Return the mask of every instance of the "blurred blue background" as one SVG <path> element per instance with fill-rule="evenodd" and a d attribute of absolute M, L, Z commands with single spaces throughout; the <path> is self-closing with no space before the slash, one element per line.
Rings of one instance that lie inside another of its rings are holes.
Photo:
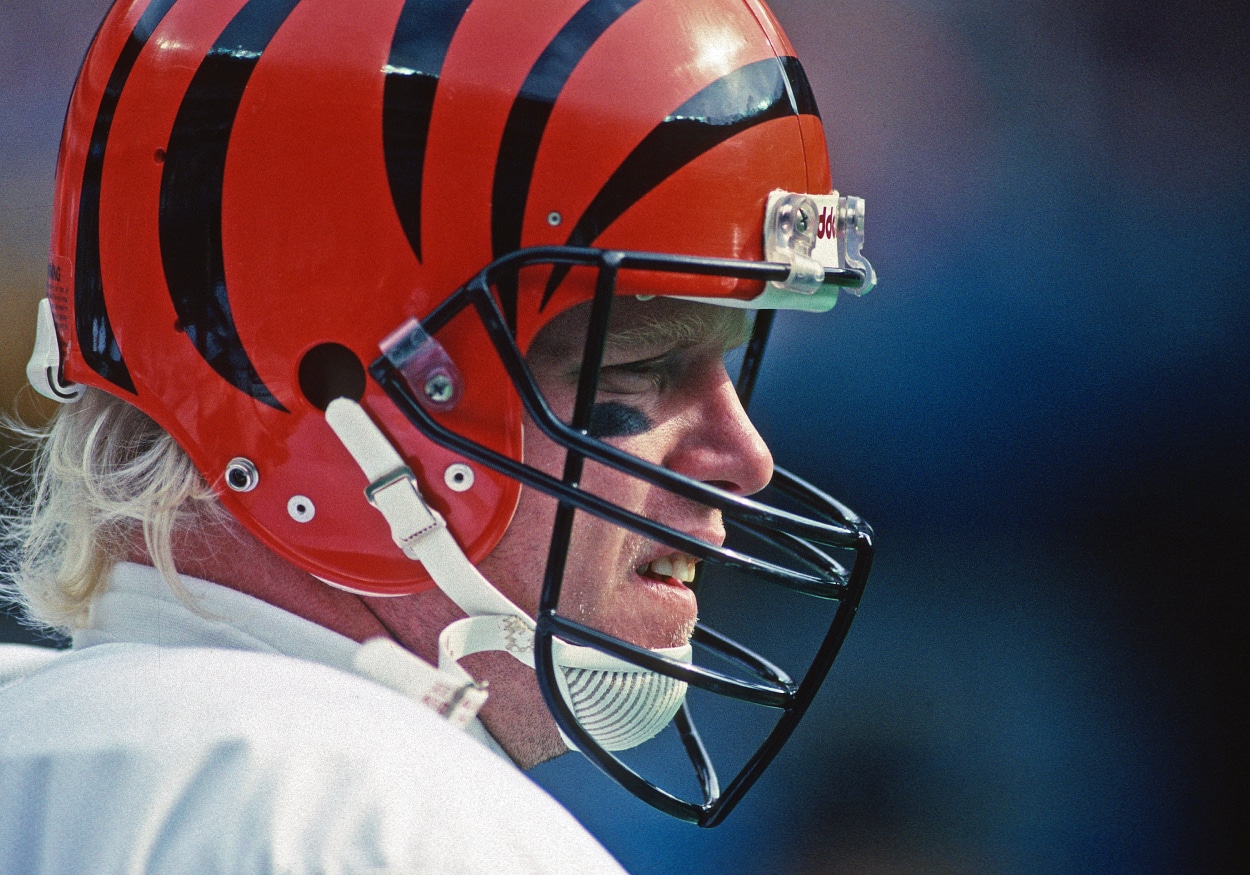
<path fill-rule="evenodd" d="M 929 0 L 776 0 L 775 7 L 803 59 L 824 115 L 839 189 L 868 200 L 867 251 L 882 281 L 866 299 L 844 298 L 829 319 L 781 317 L 752 407 L 779 460 L 850 503 L 875 525 L 880 555 L 865 600 L 830 682 L 790 745 L 725 825 L 707 832 L 670 821 L 626 797 L 574 756 L 535 772 L 635 873 L 1211 873 L 1243 871 L 1250 821 L 1244 812 L 1244 629 L 1250 552 L 1250 3 L 1190 0 Z M 56 145 L 73 75 L 107 3 L 102 0 L 13 0 L 0 9 L 0 390 L 12 410 L 32 332 L 33 303 L 41 293 Z"/>

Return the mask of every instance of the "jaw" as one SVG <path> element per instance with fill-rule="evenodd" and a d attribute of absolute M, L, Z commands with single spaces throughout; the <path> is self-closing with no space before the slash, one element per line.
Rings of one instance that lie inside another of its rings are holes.
<path fill-rule="evenodd" d="M 478 716 L 490 734 L 505 750 L 519 768 L 527 770 L 567 752 L 567 748 L 541 694 L 535 672 L 509 654 L 497 651 L 484 651 L 464 658 L 460 664 L 476 679 L 488 683 L 489 695 Z"/>

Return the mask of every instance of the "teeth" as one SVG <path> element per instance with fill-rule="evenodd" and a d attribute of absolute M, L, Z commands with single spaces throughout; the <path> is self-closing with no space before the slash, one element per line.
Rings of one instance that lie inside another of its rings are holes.
<path fill-rule="evenodd" d="M 694 579 L 697 560 L 681 553 L 668 556 L 660 557 L 654 560 L 642 570 L 649 570 L 653 575 L 663 577 L 672 577 L 684 583 L 692 583 Z"/>
<path fill-rule="evenodd" d="M 695 565 L 694 560 L 687 556 L 679 555 L 674 558 L 674 572 L 673 576 L 684 583 L 691 583 L 694 579 Z"/>

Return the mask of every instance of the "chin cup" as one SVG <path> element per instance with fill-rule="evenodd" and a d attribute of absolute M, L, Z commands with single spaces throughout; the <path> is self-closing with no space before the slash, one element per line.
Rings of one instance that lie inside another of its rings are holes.
<path fill-rule="evenodd" d="M 560 692 L 586 732 L 607 751 L 632 749 L 655 736 L 671 722 L 685 699 L 687 683 L 625 661 L 595 649 L 554 640 L 552 653 Z M 504 651 L 534 669 L 534 623 L 528 617 L 498 614 L 470 617 L 454 622 L 444 629 L 439 638 L 439 670 L 467 675 L 457 662 L 474 652 Z M 692 647 L 688 644 L 679 647 L 658 649 L 653 652 L 688 665 L 692 660 Z M 566 744 L 572 749 L 578 748 L 562 733 Z"/>

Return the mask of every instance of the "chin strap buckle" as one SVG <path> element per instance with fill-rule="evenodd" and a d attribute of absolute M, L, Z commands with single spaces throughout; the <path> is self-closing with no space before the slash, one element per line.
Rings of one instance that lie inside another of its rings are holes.
<path fill-rule="evenodd" d="M 366 487 L 365 494 L 370 503 L 381 512 L 390 524 L 394 541 L 409 558 L 421 560 L 421 543 L 428 535 L 447 526 L 442 516 L 428 506 L 420 494 L 415 476 L 409 467 L 403 464 L 372 482 Z"/>
<path fill-rule="evenodd" d="M 408 558 L 421 563 L 439 588 L 469 615 L 508 615 L 532 624 L 532 620 L 485 579 L 460 548 L 442 516 L 425 502 L 413 472 L 364 409 L 352 399 L 340 398 L 331 402 L 326 409 L 327 422 L 369 480 L 365 493 L 371 503 L 385 518 L 390 526 L 393 540 Z"/>
<path fill-rule="evenodd" d="M 442 516 L 428 505 L 420 494 L 415 475 L 358 403 L 345 398 L 340 398 L 331 402 L 326 410 L 327 422 L 369 480 L 365 493 L 370 503 L 381 512 L 390 526 L 393 540 L 408 557 L 417 561 L 424 561 L 425 548 L 432 536 L 446 529 L 446 523 Z"/>

